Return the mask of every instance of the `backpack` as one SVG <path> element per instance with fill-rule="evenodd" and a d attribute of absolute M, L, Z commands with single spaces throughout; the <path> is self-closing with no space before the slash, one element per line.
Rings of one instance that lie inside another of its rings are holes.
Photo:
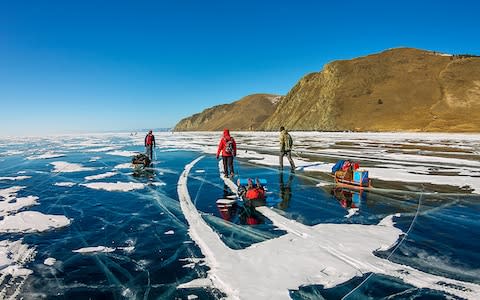
<path fill-rule="evenodd" d="M 228 139 L 230 140 L 226 140 L 226 145 L 224 151 L 225 153 L 229 155 L 233 155 L 234 151 L 233 140 L 233 138 Z"/>
<path fill-rule="evenodd" d="M 285 144 L 285 149 L 290 150 L 292 149 L 293 145 L 293 140 L 290 134 L 288 133 L 286 133 Z"/>
<path fill-rule="evenodd" d="M 330 173 L 334 174 L 337 171 L 341 170 L 345 162 L 345 160 L 339 160 L 332 168 L 332 172 Z"/>
<path fill-rule="evenodd" d="M 153 137 L 153 135 L 147 135 L 146 140 L 146 145 L 152 145 Z"/>

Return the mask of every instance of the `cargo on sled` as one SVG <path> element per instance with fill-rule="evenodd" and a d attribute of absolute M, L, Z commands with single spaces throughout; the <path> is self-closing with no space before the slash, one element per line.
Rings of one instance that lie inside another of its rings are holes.
<path fill-rule="evenodd" d="M 217 199 L 217 204 L 227 205 L 231 205 L 235 203 L 242 203 L 242 205 L 255 206 L 265 206 L 263 205 L 274 206 L 280 202 L 278 199 L 270 197 L 266 185 L 268 180 L 261 178 L 256 178 L 255 180 L 250 178 L 239 178 L 236 183 L 237 190 L 235 194 L 227 195 L 222 199 Z M 229 181 L 231 179 L 223 179 Z"/>
<path fill-rule="evenodd" d="M 370 188 L 372 187 L 368 172 L 369 171 L 361 169 L 358 163 L 347 160 L 339 160 L 332 168 L 332 175 L 334 178 L 336 186 L 341 186 L 349 188 L 360 189 Z"/>
<path fill-rule="evenodd" d="M 132 159 L 132 165 L 133 165 L 135 169 L 141 169 L 146 168 L 150 166 L 151 162 L 150 158 L 146 155 L 142 153 L 135 155 Z"/>

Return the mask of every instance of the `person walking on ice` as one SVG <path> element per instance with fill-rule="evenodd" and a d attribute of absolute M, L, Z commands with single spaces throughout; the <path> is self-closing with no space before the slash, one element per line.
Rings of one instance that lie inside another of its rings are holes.
<path fill-rule="evenodd" d="M 152 132 L 152 130 L 149 130 L 148 134 L 146 136 L 144 141 L 146 152 L 146 154 L 150 160 L 151 161 L 153 161 L 153 149 L 156 145 L 155 142 L 155 138 Z"/>
<path fill-rule="evenodd" d="M 222 138 L 220 140 L 219 145 L 217 151 L 216 158 L 218 159 L 221 152 L 223 162 L 224 172 L 224 176 L 227 177 L 229 176 L 232 177 L 234 176 L 234 169 L 233 160 L 236 155 L 237 147 L 236 149 L 236 144 L 235 140 L 231 137 L 228 129 L 224 129 Z"/>
<path fill-rule="evenodd" d="M 283 126 L 281 126 L 280 129 L 280 134 L 279 138 L 280 146 L 280 154 L 279 158 L 280 170 L 283 170 L 283 156 L 287 156 L 291 166 L 291 172 L 294 172 L 295 168 L 295 165 L 293 160 L 291 156 L 291 153 L 293 145 L 293 140 L 291 136 Z"/>

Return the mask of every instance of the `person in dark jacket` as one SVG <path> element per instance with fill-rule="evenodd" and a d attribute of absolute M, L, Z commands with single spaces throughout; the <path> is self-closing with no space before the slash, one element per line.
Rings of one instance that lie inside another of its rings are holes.
<path fill-rule="evenodd" d="M 156 145 L 155 142 L 155 138 L 152 132 L 152 130 L 149 130 L 149 131 L 145 138 L 144 142 L 146 150 L 146 154 L 150 160 L 151 162 L 153 159 L 153 149 Z"/>
<path fill-rule="evenodd" d="M 283 156 L 287 156 L 291 166 L 291 172 L 294 172 L 295 168 L 295 165 L 293 160 L 291 156 L 291 153 L 293 145 L 293 141 L 290 135 L 287 131 L 282 125 L 280 128 L 280 134 L 279 138 L 280 146 L 280 152 L 279 161 L 280 169 L 283 170 Z"/>
<path fill-rule="evenodd" d="M 220 153 L 222 156 L 224 171 L 224 176 L 227 177 L 229 176 L 232 177 L 234 176 L 234 169 L 233 160 L 237 152 L 236 143 L 233 137 L 231 137 L 228 129 L 224 129 L 222 138 L 220 140 L 217 151 L 216 157 L 218 160 Z"/>

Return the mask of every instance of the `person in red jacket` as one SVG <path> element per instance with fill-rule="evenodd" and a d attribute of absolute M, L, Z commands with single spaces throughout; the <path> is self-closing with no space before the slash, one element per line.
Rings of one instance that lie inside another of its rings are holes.
<path fill-rule="evenodd" d="M 224 129 L 222 138 L 220 140 L 219 145 L 217 151 L 216 157 L 218 160 L 220 153 L 222 156 L 224 171 L 224 176 L 226 177 L 230 175 L 230 177 L 234 177 L 234 171 L 233 160 L 236 155 L 237 147 L 236 149 L 236 144 L 235 140 L 231 137 L 228 129 Z"/>
<path fill-rule="evenodd" d="M 154 149 L 156 145 L 155 142 L 155 138 L 152 132 L 152 130 L 149 130 L 148 134 L 145 137 L 144 143 L 146 150 L 146 154 L 150 160 L 151 162 L 153 159 L 153 147 Z"/>

